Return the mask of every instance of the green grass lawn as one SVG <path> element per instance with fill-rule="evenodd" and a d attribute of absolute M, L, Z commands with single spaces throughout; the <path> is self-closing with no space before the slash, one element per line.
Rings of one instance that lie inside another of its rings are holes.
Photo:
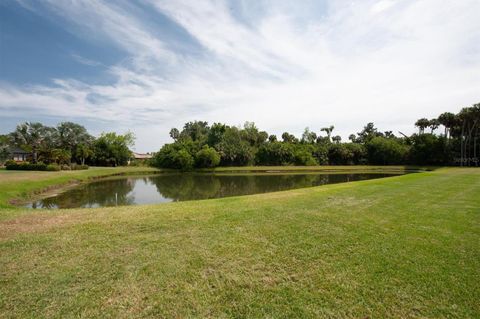
<path fill-rule="evenodd" d="M 451 168 L 401 176 L 249 196 L 144 206 L 46 211 L 34 211 L 6 207 L 0 210 L 0 266 L 0 317 L 105 317 L 120 318 L 147 317 L 211 317 L 392 318 L 480 318 L 480 169 Z M 62 173 L 48 177 L 31 172 L 20 178 L 9 172 L 0 171 L 0 200 L 6 203 L 12 197 L 24 196 L 36 188 L 46 187 L 53 180 L 66 183 L 68 178 Z M 70 173 L 99 175 L 106 174 L 93 170 L 86 173 Z"/>

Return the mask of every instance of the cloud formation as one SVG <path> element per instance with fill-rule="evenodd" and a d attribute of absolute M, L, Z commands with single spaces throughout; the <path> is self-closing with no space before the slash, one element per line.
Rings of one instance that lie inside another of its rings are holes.
<path fill-rule="evenodd" d="M 412 132 L 415 119 L 426 116 L 435 116 L 444 111 L 453 111 L 480 101 L 480 2 L 475 0 L 447 1 L 440 3 L 434 0 L 327 1 L 320 7 L 317 1 L 235 1 L 183 0 L 167 1 L 145 0 L 140 8 L 129 2 L 77 1 L 51 1 L 41 3 L 80 37 L 94 37 L 96 41 L 108 41 L 130 56 L 116 65 L 102 66 L 113 81 L 106 83 L 87 83 L 72 78 L 52 79 L 51 85 L 14 86 L 5 81 L 0 84 L 0 114 L 13 117 L 19 113 L 58 117 L 67 116 L 110 122 L 116 127 L 129 128 L 137 134 L 137 148 L 144 151 L 155 150 L 168 140 L 168 130 L 189 120 L 220 121 L 235 125 L 254 120 L 260 128 L 279 134 L 286 130 L 298 134 L 307 126 L 317 131 L 323 126 L 334 124 L 337 132 L 345 138 L 372 120 L 381 128 Z M 152 16 L 165 19 L 186 36 L 172 36 L 172 28 L 163 28 L 152 22 Z M 73 53 L 73 58 L 91 68 L 98 62 L 84 58 L 81 53 Z M 38 10 L 35 6 L 25 5 L 26 10 Z"/>

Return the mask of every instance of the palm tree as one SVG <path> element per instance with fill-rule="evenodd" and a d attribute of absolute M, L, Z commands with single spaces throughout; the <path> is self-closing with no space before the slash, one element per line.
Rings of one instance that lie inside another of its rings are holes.
<path fill-rule="evenodd" d="M 426 127 L 429 127 L 430 123 L 430 121 L 429 120 L 425 118 L 420 118 L 422 119 L 417 120 L 415 124 L 415 126 L 419 128 L 419 134 L 423 134 Z"/>
<path fill-rule="evenodd" d="M 329 141 L 331 141 L 331 134 L 334 129 L 334 126 L 332 125 L 328 127 L 321 128 L 321 131 L 327 132 L 326 133 Z"/>
<path fill-rule="evenodd" d="M 429 126 L 431 130 L 431 134 L 433 134 L 434 131 L 438 128 L 440 124 L 438 120 L 436 119 L 431 119 L 429 122 Z"/>
<path fill-rule="evenodd" d="M 446 138 L 450 138 L 450 132 L 451 128 L 455 125 L 455 114 L 448 112 L 443 112 L 438 118 L 438 120 L 439 124 L 444 126 L 444 133 Z"/>

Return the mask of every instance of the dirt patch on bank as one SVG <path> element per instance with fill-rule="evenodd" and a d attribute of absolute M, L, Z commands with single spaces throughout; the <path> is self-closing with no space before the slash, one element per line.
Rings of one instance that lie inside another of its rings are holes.
<path fill-rule="evenodd" d="M 0 240 L 7 240 L 12 238 L 16 235 L 22 233 L 29 233 L 49 230 L 55 228 L 73 224 L 86 220 L 81 214 L 68 214 L 54 215 L 47 213 L 42 214 L 38 214 L 23 216 L 13 219 L 0 222 Z"/>

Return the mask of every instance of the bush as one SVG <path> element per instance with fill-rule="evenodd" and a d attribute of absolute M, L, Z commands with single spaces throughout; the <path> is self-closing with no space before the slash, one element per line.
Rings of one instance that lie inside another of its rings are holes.
<path fill-rule="evenodd" d="M 71 170 L 84 170 L 89 169 L 89 166 L 87 165 L 75 164 L 75 163 L 69 166 L 70 171 Z"/>
<path fill-rule="evenodd" d="M 196 153 L 195 160 L 196 167 L 203 168 L 212 168 L 217 166 L 220 162 L 220 156 L 217 151 L 213 148 L 209 147 L 206 144 L 201 150 Z"/>
<path fill-rule="evenodd" d="M 175 160 L 178 164 L 179 168 L 184 171 L 190 170 L 192 169 L 194 164 L 194 160 L 193 158 L 187 150 L 183 149 L 182 148 L 175 156 Z"/>
<path fill-rule="evenodd" d="M 155 154 L 152 160 L 152 165 L 156 167 L 163 168 L 171 168 L 175 169 L 188 170 L 192 169 L 194 164 L 194 160 L 192 156 L 189 151 L 179 144 L 167 144 L 162 147 L 160 151 Z"/>
<path fill-rule="evenodd" d="M 7 160 L 4 164 L 7 169 L 9 169 L 8 166 L 16 165 L 17 163 L 15 161 L 11 160 Z"/>
<path fill-rule="evenodd" d="M 410 159 L 412 163 L 424 165 L 441 165 L 449 163 L 450 161 L 448 148 L 446 147 L 447 143 L 444 137 L 439 137 L 435 135 L 431 134 L 423 134 L 419 135 L 414 135 L 412 138 L 412 145 L 410 153 Z"/>
<path fill-rule="evenodd" d="M 383 165 L 404 164 L 408 155 L 409 151 L 409 147 L 396 139 L 380 137 L 375 137 L 366 144 L 368 155 L 369 164 Z"/>
<path fill-rule="evenodd" d="M 328 148 L 326 145 L 322 144 L 316 144 L 312 154 L 315 158 L 319 165 L 328 165 L 329 161 L 328 154 Z"/>
<path fill-rule="evenodd" d="M 331 144 L 328 150 L 328 154 L 329 162 L 330 165 L 347 165 L 352 164 L 354 155 L 352 151 L 343 144 Z"/>
<path fill-rule="evenodd" d="M 294 152 L 293 145 L 291 144 L 280 142 L 271 142 L 263 145 L 259 148 L 256 154 L 256 163 L 260 165 L 292 165 L 295 160 L 295 156 Z"/>
<path fill-rule="evenodd" d="M 301 149 L 297 149 L 294 156 L 295 160 L 295 165 L 308 166 L 313 166 L 318 165 L 317 161 L 310 150 L 306 148 L 299 148 Z"/>
<path fill-rule="evenodd" d="M 61 169 L 61 167 L 59 165 L 55 164 L 49 164 L 48 166 L 47 164 L 46 171 L 60 171 Z"/>
<path fill-rule="evenodd" d="M 6 162 L 6 166 L 5 164 L 7 170 L 18 170 L 39 171 L 46 171 L 47 169 L 47 165 L 41 162 L 34 164 L 27 162 L 22 162 L 18 163 L 10 160 Z"/>

